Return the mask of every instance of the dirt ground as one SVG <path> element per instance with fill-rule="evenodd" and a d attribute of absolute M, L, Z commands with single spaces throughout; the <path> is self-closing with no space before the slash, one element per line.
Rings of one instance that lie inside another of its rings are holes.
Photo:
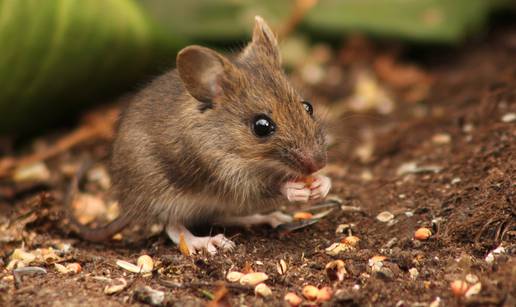
<path fill-rule="evenodd" d="M 491 33 L 486 39 L 455 48 L 424 48 L 412 49 L 385 42 L 371 43 L 356 36 L 334 50 L 320 44 L 308 51 L 309 60 L 292 70 L 291 77 L 312 98 L 316 109 L 324 111 L 329 135 L 329 164 L 325 171 L 333 180 L 332 194 L 340 198 L 342 202 L 316 224 L 291 232 L 280 232 L 267 227 L 221 229 L 238 244 L 232 253 L 186 257 L 161 232 L 139 240 L 141 231 L 131 229 L 123 233 L 122 240 L 104 245 L 85 242 L 72 232 L 62 207 L 65 189 L 86 156 L 98 162 L 96 170 L 105 169 L 111 136 L 93 137 L 46 160 L 47 173 L 39 169 L 39 180 L 0 179 L 0 306 L 141 305 L 150 300 L 144 285 L 163 292 L 162 305 L 195 306 L 207 304 L 215 293 L 229 290 L 214 306 L 282 306 L 286 292 L 301 294 L 304 285 L 333 287 L 333 297 L 324 305 L 343 306 L 516 306 L 516 119 L 512 118 L 516 112 L 516 27 L 504 26 Z M 256 296 L 252 288 L 218 284 L 229 271 L 247 271 L 252 270 L 268 274 L 267 283 L 273 294 L 266 298 Z M 155 269 L 147 275 L 131 273 L 116 265 L 117 260 L 135 261 L 142 254 L 151 255 Z M 12 263 L 14 249 L 22 249 L 37 258 L 20 261 L 30 266 L 44 268 L 47 273 L 13 276 L 12 267 L 24 265 Z M 109 179 L 99 170 L 100 176 L 91 175 L 81 190 L 96 199 L 105 199 Z M 24 153 L 43 151 L 67 134 L 63 131 L 36 139 L 29 147 L 15 154 L 5 146 L 4 152 L 15 158 Z M 332 256 L 325 249 L 351 234 L 361 239 L 355 248 Z M 342 281 L 329 279 L 325 265 L 335 259 L 343 259 L 346 273 Z M 462 279 L 471 291 L 468 295 L 453 295 L 449 283 Z M 55 264 L 79 263 L 83 270 L 78 273 L 60 273 Z M 426 241 L 414 240 L 414 232 L 421 227 L 428 227 L 433 234 Z M 83 216 L 105 217 L 115 210 L 102 208 L 99 212 L 82 212 Z M 126 282 L 126 286 L 106 295 L 106 288 Z M 384 223 L 378 220 L 377 215 L 385 210 L 391 213 Z M 281 259 L 286 262 L 286 272 L 279 273 L 277 266 Z M 344 233 L 335 233 L 339 224 L 349 224 Z M 289 205 L 285 211 L 299 210 L 307 205 Z M 371 261 L 372 256 L 386 256 L 383 261 Z M 314 78 L 319 70 L 324 72 L 319 79 Z M 316 304 L 304 299 L 304 305 Z"/>

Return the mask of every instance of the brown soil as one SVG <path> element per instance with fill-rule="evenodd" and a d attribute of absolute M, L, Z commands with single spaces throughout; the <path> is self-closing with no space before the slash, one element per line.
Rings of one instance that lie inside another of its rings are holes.
<path fill-rule="evenodd" d="M 332 286 L 336 292 L 329 305 L 351 305 L 426 306 L 440 297 L 440 306 L 470 305 L 516 306 L 516 122 L 505 122 L 501 120 L 506 113 L 516 113 L 516 29 L 502 29 L 484 42 L 479 42 L 454 50 L 439 50 L 416 62 L 433 82 L 430 93 L 419 104 L 400 97 L 393 112 L 386 114 L 342 111 L 339 99 L 350 95 L 350 79 L 330 80 L 309 88 L 315 101 L 327 102 L 329 133 L 335 140 L 330 148 L 328 174 L 333 180 L 333 193 L 343 199 L 344 204 L 361 207 L 359 213 L 336 209 L 315 225 L 284 235 L 265 227 L 225 230 L 238 245 L 234 253 L 185 258 L 163 233 L 144 240 L 132 240 L 131 232 L 124 234 L 124 241 L 106 246 L 84 242 L 71 232 L 62 207 L 63 194 L 70 179 L 70 172 L 63 171 L 65 165 L 77 166 L 87 155 L 103 164 L 109 151 L 109 142 L 98 140 L 87 143 L 47 161 L 52 174 L 51 179 L 41 184 L 17 184 L 8 180 L 0 181 L 0 227 L 0 232 L 12 233 L 13 239 L 0 241 L 0 306 L 87 305 L 110 306 L 144 304 L 134 295 L 144 284 L 165 292 L 168 304 L 195 306 L 208 302 L 207 292 L 214 293 L 228 270 L 252 269 L 268 273 L 273 298 L 264 299 L 256 297 L 252 290 L 231 288 L 225 298 L 231 305 L 282 305 L 285 293 L 293 291 L 300 295 L 303 285 Z M 25 276 L 16 287 L 7 266 L 14 249 L 24 246 L 27 251 L 58 245 L 63 242 L 72 243 L 72 251 L 62 256 L 61 263 L 77 262 L 82 265 L 82 273 L 68 275 L 59 273 L 50 262 L 37 265 L 46 268 L 47 274 Z M 375 67 L 377 57 L 393 55 L 359 43 L 346 45 L 324 65 L 328 69 L 339 70 L 346 76 L 358 67 Z M 324 250 L 345 236 L 335 232 L 337 226 L 344 223 L 354 224 L 351 233 L 361 239 L 356 250 L 331 257 Z M 115 264 L 117 258 L 134 262 L 141 254 L 147 254 L 160 263 L 151 276 L 140 276 L 125 271 Z M 450 289 L 450 281 L 466 278 L 467 274 L 476 274 L 482 286 L 481 292 L 470 297 L 454 297 Z M 343 281 L 334 283 L 328 279 L 324 266 L 333 259 L 344 259 L 347 274 Z M 437 166 L 439 171 L 425 171 L 403 175 L 396 173 L 400 166 L 413 160 L 419 166 Z M 119 277 L 124 277 L 130 286 L 114 295 L 104 295 L 104 287 Z M 368 262 L 375 255 L 386 255 L 382 272 L 373 272 Z M 420 227 L 429 227 L 434 234 L 426 241 L 413 240 L 413 233 Z M 407 90 L 395 86 L 388 73 L 382 79 L 398 98 Z M 501 244 L 506 251 L 489 264 L 484 257 Z M 376 214 L 388 210 L 396 216 L 390 224 L 377 221 Z M 375 150 L 358 158 L 355 151 L 367 142 Z M 169 288 L 158 281 L 162 278 L 183 284 L 183 288 Z M 283 258 L 289 266 L 285 275 L 278 274 L 276 265 Z M 102 192 L 93 183 L 83 188 L 94 195 Z M 450 141 L 433 141 L 438 134 L 449 134 Z M 409 271 L 413 267 L 419 271 L 418 278 L 411 279 Z M 58 134 L 41 138 L 43 143 L 59 138 Z M 368 48 L 368 52 L 353 52 L 354 48 Z M 294 70 L 293 79 L 303 81 Z M 403 73 L 396 69 L 392 74 Z"/>

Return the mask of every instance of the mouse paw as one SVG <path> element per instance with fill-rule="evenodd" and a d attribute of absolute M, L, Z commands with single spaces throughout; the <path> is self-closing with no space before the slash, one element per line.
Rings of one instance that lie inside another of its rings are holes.
<path fill-rule="evenodd" d="M 320 175 L 316 175 L 313 183 L 310 187 L 311 192 L 310 195 L 310 200 L 314 200 L 326 197 L 329 192 L 331 188 L 331 179 L 328 177 Z"/>
<path fill-rule="evenodd" d="M 291 181 L 287 182 L 282 186 L 280 190 L 281 192 L 290 202 L 299 201 L 305 202 L 309 200 L 311 192 L 310 189 L 309 189 L 305 187 L 305 183 L 301 182 L 294 182 Z"/>
<path fill-rule="evenodd" d="M 190 253 L 195 254 L 200 251 L 205 250 L 212 255 L 216 254 L 219 248 L 225 251 L 229 251 L 233 250 L 236 246 L 234 242 L 226 238 L 223 234 L 219 234 L 214 236 L 210 236 L 200 237 L 193 235 L 187 228 L 182 225 L 173 224 L 167 226 L 166 231 L 171 240 L 177 245 L 179 245 L 180 238 L 181 234 L 183 234 L 185 242 L 188 247 Z"/>

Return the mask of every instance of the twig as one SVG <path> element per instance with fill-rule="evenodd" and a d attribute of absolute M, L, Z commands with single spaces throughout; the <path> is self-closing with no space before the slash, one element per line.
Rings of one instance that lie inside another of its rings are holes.
<path fill-rule="evenodd" d="M 229 289 L 237 290 L 242 291 L 251 291 L 255 290 L 252 287 L 238 284 L 227 283 L 223 282 L 214 282 L 216 283 L 208 282 L 190 282 L 180 283 L 167 280 L 163 279 L 159 279 L 158 281 L 160 285 L 170 288 L 174 288 L 181 289 L 189 288 L 212 287 L 217 287 L 224 286 Z"/>
<path fill-rule="evenodd" d="M 19 158 L 7 157 L 0 160 L 0 178 L 9 176 L 14 169 L 18 167 L 46 160 L 70 149 L 75 146 L 86 141 L 96 138 L 104 138 L 108 139 L 113 137 L 114 131 L 114 124 L 118 115 L 118 108 L 112 107 L 109 109 L 96 111 L 85 118 L 85 123 L 76 130 L 64 136 L 51 146 L 41 151 L 30 154 Z"/>
<path fill-rule="evenodd" d="M 293 9 L 287 20 L 279 27 L 278 34 L 279 38 L 283 38 L 289 35 L 301 21 L 305 16 L 311 8 L 317 4 L 318 0 L 294 0 L 294 4 Z"/>

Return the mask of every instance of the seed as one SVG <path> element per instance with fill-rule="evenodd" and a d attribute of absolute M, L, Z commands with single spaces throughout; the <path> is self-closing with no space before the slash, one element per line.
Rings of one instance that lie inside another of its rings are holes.
<path fill-rule="evenodd" d="M 151 257 L 147 255 L 141 255 L 137 260 L 137 266 L 141 268 L 141 273 L 148 273 L 152 271 L 153 269 L 153 265 L 154 265 L 153 261 Z"/>
<path fill-rule="evenodd" d="M 469 285 L 464 281 L 460 280 L 456 280 L 452 282 L 451 281 L 450 287 L 453 294 L 457 297 L 462 297 L 468 291 L 469 287 Z"/>
<path fill-rule="evenodd" d="M 315 180 L 316 179 L 312 176 L 307 176 L 304 181 L 305 182 L 305 186 L 306 188 L 310 188 L 311 187 Z"/>
<path fill-rule="evenodd" d="M 305 212 L 299 211 L 294 213 L 293 218 L 297 220 L 304 220 L 311 219 L 313 216 L 313 214 L 309 212 Z"/>
<path fill-rule="evenodd" d="M 277 264 L 277 270 L 280 275 L 284 275 L 287 271 L 287 264 L 282 258 Z"/>
<path fill-rule="evenodd" d="M 116 263 L 118 266 L 130 272 L 135 273 L 140 273 L 141 269 L 141 268 L 133 264 L 123 260 L 117 260 Z"/>
<path fill-rule="evenodd" d="M 227 276 L 226 274 L 226 279 L 231 282 L 238 282 L 244 275 L 243 273 L 235 271 L 230 271 L 232 272 L 228 272 Z"/>
<path fill-rule="evenodd" d="M 355 236 L 349 236 L 344 238 L 341 241 L 342 243 L 347 244 L 351 246 L 355 247 L 357 246 L 359 241 L 361 239 Z"/>
<path fill-rule="evenodd" d="M 465 297 L 468 298 L 481 292 L 482 286 L 480 282 L 477 282 L 468 289 L 465 294 Z"/>
<path fill-rule="evenodd" d="M 340 260 L 335 260 L 330 262 L 325 266 L 325 270 L 327 275 L 331 282 L 332 281 L 342 281 L 347 273 L 345 266 L 344 261 Z"/>
<path fill-rule="evenodd" d="M 325 251 L 328 255 L 333 256 L 335 256 L 341 253 L 342 252 L 346 252 L 351 251 L 355 249 L 354 247 L 347 244 L 339 243 L 333 243 L 330 247 L 326 248 Z"/>
<path fill-rule="evenodd" d="M 268 297 L 272 295 L 272 291 L 271 290 L 266 284 L 262 283 L 261 283 L 256 286 L 254 291 L 257 296 L 266 297 Z"/>
<path fill-rule="evenodd" d="M 119 292 L 123 290 L 128 286 L 127 281 L 123 278 L 117 278 L 119 279 L 115 279 L 121 284 L 111 285 L 113 286 L 106 286 L 104 289 L 104 293 L 108 295 L 110 295 Z"/>
<path fill-rule="evenodd" d="M 71 263 L 67 265 L 66 264 L 66 268 L 69 272 L 76 273 L 80 273 L 82 270 L 82 268 L 80 264 L 78 263 Z"/>
<path fill-rule="evenodd" d="M 388 222 L 393 219 L 394 219 L 394 215 L 388 211 L 386 211 L 379 213 L 376 217 L 380 222 L 384 222 L 384 223 Z"/>
<path fill-rule="evenodd" d="M 289 292 L 284 296 L 284 300 L 289 304 L 294 307 L 299 306 L 302 302 L 302 298 L 298 296 L 294 293 L 293 292 Z"/>
<path fill-rule="evenodd" d="M 424 228 L 421 228 L 417 229 L 414 235 L 414 238 L 421 241 L 427 240 L 432 234 L 431 230 L 423 227 Z"/>
<path fill-rule="evenodd" d="M 255 286 L 260 283 L 261 283 L 269 278 L 268 277 L 265 273 L 259 272 L 256 272 L 252 273 L 248 273 L 241 277 L 240 282 L 242 285 Z"/>
<path fill-rule="evenodd" d="M 326 286 L 320 289 L 317 296 L 317 301 L 320 302 L 324 302 L 328 301 L 332 298 L 333 294 L 333 292 L 332 288 Z"/>
<path fill-rule="evenodd" d="M 311 301 L 313 301 L 317 299 L 318 298 L 319 290 L 317 287 L 311 285 L 307 285 L 302 289 L 302 293 L 305 298 Z"/>

